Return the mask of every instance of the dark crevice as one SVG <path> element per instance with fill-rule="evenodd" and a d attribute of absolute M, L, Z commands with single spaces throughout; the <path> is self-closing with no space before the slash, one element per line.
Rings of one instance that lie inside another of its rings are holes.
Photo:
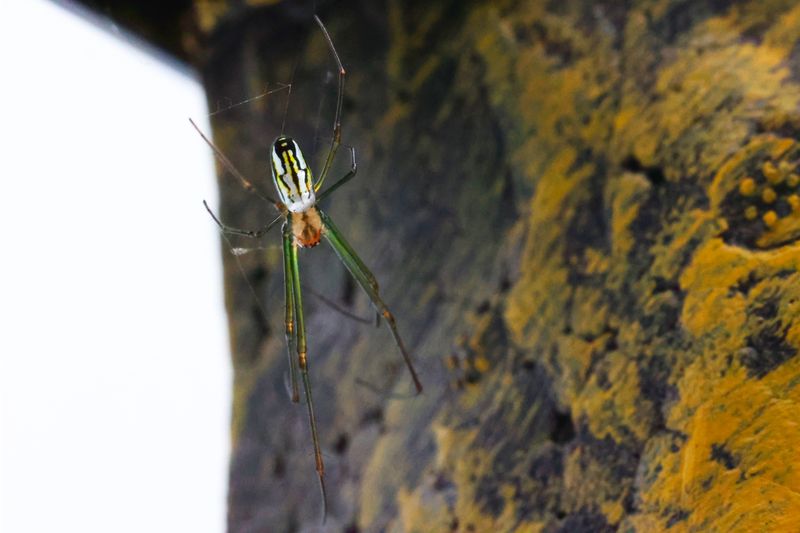
<path fill-rule="evenodd" d="M 501 484 L 496 482 L 496 479 L 484 479 L 478 486 L 475 493 L 475 497 L 481 509 L 497 519 L 505 508 L 506 502 L 500 492 Z"/>
<path fill-rule="evenodd" d="M 454 533 L 458 532 L 459 524 L 459 520 L 457 517 L 453 517 L 453 518 L 450 524 L 450 531 Z"/>
<path fill-rule="evenodd" d="M 748 375 L 752 377 L 761 378 L 797 354 L 797 349 L 786 341 L 786 333 L 788 328 L 783 326 L 779 320 L 747 338 L 748 349 L 742 350 L 739 361 L 748 369 Z"/>
<path fill-rule="evenodd" d="M 734 469 L 740 462 L 735 458 L 731 452 L 727 450 L 723 444 L 712 444 L 710 456 L 711 459 L 723 465 L 727 469 Z"/>
<path fill-rule="evenodd" d="M 752 271 L 748 273 L 747 277 L 739 280 L 732 288 L 734 290 L 739 292 L 745 296 L 748 296 L 751 289 L 755 286 L 763 281 L 770 279 L 785 279 L 797 273 L 797 271 L 793 269 L 784 269 L 768 276 L 758 277 L 756 273 Z"/>
<path fill-rule="evenodd" d="M 570 412 L 562 412 L 554 411 L 553 415 L 552 428 L 550 434 L 550 440 L 557 444 L 565 444 L 571 441 L 575 438 L 575 430 L 572 418 Z"/>
<path fill-rule="evenodd" d="M 517 25 L 514 29 L 515 37 L 518 42 L 530 47 L 541 46 L 547 56 L 557 61 L 559 66 L 563 67 L 568 65 L 577 58 L 576 52 L 572 45 L 571 39 L 562 37 L 559 33 L 552 30 L 548 31 L 548 27 L 543 23 L 539 22 L 535 22 L 527 25 Z"/>
<path fill-rule="evenodd" d="M 658 186 L 664 183 L 666 179 L 662 168 L 655 166 L 644 166 L 634 155 L 630 155 L 624 159 L 621 164 L 622 169 L 629 172 L 643 174 L 653 185 Z"/>
<path fill-rule="evenodd" d="M 439 492 L 454 488 L 454 484 L 447 476 L 444 472 L 439 472 L 436 477 L 433 484 L 433 489 L 438 492 Z"/>
<path fill-rule="evenodd" d="M 759 135 L 764 134 L 771 134 L 780 137 L 795 139 L 800 138 L 800 115 L 791 114 L 783 117 L 779 117 L 783 120 L 776 124 L 776 117 L 770 116 L 768 122 L 759 121 L 755 126 L 755 134 Z M 794 59 L 789 62 L 793 73 L 792 77 L 796 83 L 800 80 L 800 53 Z M 799 40 L 794 49 L 800 48 L 800 42 Z M 797 53 L 793 51 L 792 54 Z"/>
<path fill-rule="evenodd" d="M 349 446 L 349 436 L 345 433 L 341 433 L 337 438 L 334 443 L 333 448 L 336 454 L 343 455 L 347 450 Z"/>
<path fill-rule="evenodd" d="M 372 424 L 376 424 L 383 425 L 384 417 L 383 409 L 380 407 L 376 407 L 366 411 L 362 416 L 360 422 L 361 426 L 367 426 Z"/>
<path fill-rule="evenodd" d="M 714 0 L 707 2 L 696 2 L 692 0 L 675 1 L 659 18 L 650 20 L 650 31 L 664 39 L 666 45 L 670 45 L 690 33 L 693 28 L 709 18 L 728 11 L 737 2 L 728 0 Z"/>
<path fill-rule="evenodd" d="M 753 308 L 752 310 L 752 314 L 766 320 L 768 320 L 776 317 L 778 313 L 778 301 L 774 300 L 770 300 Z"/>
<path fill-rule="evenodd" d="M 600 286 L 603 282 L 602 277 L 587 272 L 587 251 L 592 250 L 609 254 L 611 246 L 609 215 L 602 193 L 607 174 L 605 159 L 589 150 L 582 150 L 571 167 L 575 169 L 590 165 L 594 169 L 576 199 L 580 206 L 569 220 L 565 229 L 562 247 L 562 252 L 565 264 L 569 265 L 567 281 L 569 285 Z"/>
<path fill-rule="evenodd" d="M 666 523 L 667 529 L 671 528 L 680 522 L 684 521 L 690 516 L 691 512 L 683 509 L 678 510 L 670 513 L 669 517 Z"/>
<path fill-rule="evenodd" d="M 655 283 L 652 293 L 654 295 L 659 293 L 668 292 L 681 293 L 680 285 L 677 281 L 671 280 L 666 279 L 660 276 L 656 276 L 654 279 Z"/>
<path fill-rule="evenodd" d="M 551 531 L 559 533 L 610 533 L 616 531 L 616 528 L 609 524 L 605 516 L 599 512 L 587 509 L 582 509 L 578 511 L 564 516 L 560 525 L 553 529 L 546 529 L 545 531 Z"/>
<path fill-rule="evenodd" d="M 756 276 L 755 272 L 751 271 L 746 278 L 739 280 L 737 284 L 733 288 L 745 296 L 749 295 L 749 292 L 755 285 L 761 281 Z"/>
<path fill-rule="evenodd" d="M 650 401 L 653 406 L 653 431 L 663 430 L 666 426 L 664 415 L 664 406 L 678 397 L 678 389 L 668 382 L 672 366 L 670 360 L 661 354 L 641 358 L 643 359 L 637 364 L 640 390 L 642 397 Z"/>

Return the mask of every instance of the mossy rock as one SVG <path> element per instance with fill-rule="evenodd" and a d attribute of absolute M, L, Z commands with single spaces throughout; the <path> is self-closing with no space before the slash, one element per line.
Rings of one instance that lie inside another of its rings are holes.
<path fill-rule="evenodd" d="M 359 176 L 330 199 L 328 210 L 375 273 L 420 368 L 426 393 L 409 399 L 410 383 L 388 332 L 357 324 L 313 299 L 307 306 L 310 363 L 331 496 L 328 526 L 331 531 L 791 531 L 800 529 L 800 409 L 800 274 L 800 146 L 800 5 L 790 1 L 480 1 L 390 2 L 383 4 L 340 2 L 320 10 L 348 71 L 343 141 L 359 151 Z M 226 280 L 235 376 L 229 526 L 232 531 L 298 531 L 318 526 L 320 503 L 304 409 L 291 405 L 285 394 L 280 254 L 242 258 L 267 316 L 262 316 L 231 255 L 226 253 Z M 294 3 L 265 7 L 242 4 L 233 12 L 205 13 L 203 69 L 210 102 L 245 100 L 269 83 L 294 82 L 287 130 L 308 144 L 328 130 L 315 127 L 320 98 L 294 87 L 336 92 L 316 74 L 332 69 L 329 55 L 308 11 Z M 268 190 L 266 148 L 280 127 L 283 106 L 266 103 L 235 108 L 215 116 L 215 136 L 231 158 Z M 366 315 L 367 306 L 331 253 L 320 248 L 301 255 L 304 277 L 313 288 Z M 234 225 L 257 228 L 272 212 L 222 176 L 222 218 Z"/>

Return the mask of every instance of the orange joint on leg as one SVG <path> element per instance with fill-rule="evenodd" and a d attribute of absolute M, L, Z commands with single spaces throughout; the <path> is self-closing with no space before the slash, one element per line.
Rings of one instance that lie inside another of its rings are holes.
<path fill-rule="evenodd" d="M 293 324 L 293 322 L 287 322 L 286 325 L 286 332 L 288 333 L 292 333 L 294 329 Z"/>
<path fill-rule="evenodd" d="M 324 466 L 321 454 L 317 452 L 316 457 L 316 468 L 320 476 L 324 476 Z"/>
<path fill-rule="evenodd" d="M 298 355 L 299 361 L 299 366 L 301 370 L 305 370 L 307 366 L 307 362 L 306 353 L 301 351 Z"/>

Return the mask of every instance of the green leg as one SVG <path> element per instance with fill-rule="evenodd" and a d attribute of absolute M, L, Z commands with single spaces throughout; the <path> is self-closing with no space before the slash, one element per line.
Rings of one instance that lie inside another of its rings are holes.
<path fill-rule="evenodd" d="M 294 309 L 292 277 L 292 236 L 288 221 L 283 227 L 283 247 L 284 269 L 285 299 L 285 333 L 288 351 L 292 389 L 291 400 L 295 403 L 299 403 L 299 396 L 297 378 L 297 365 L 295 357 L 295 352 Z"/>
<path fill-rule="evenodd" d="M 332 165 L 336 153 L 341 142 L 341 116 L 343 104 L 344 86 L 346 73 L 332 40 L 326 28 L 318 16 L 314 15 L 314 18 L 321 30 L 338 67 L 338 86 L 336 110 L 334 121 L 333 135 L 330 147 L 323 169 L 315 186 L 315 190 L 319 190 Z"/>
<path fill-rule="evenodd" d="M 337 189 L 346 183 L 356 175 L 357 171 L 357 165 L 354 147 L 350 147 L 351 157 L 351 170 L 345 175 L 327 189 L 321 192 L 317 197 L 317 202 L 319 202 L 331 194 Z M 322 183 L 321 180 L 315 185 L 315 191 L 319 189 Z"/>
<path fill-rule="evenodd" d="M 327 189 L 318 195 L 317 202 L 321 201 L 337 189 L 346 183 L 356 175 L 357 167 L 355 152 L 354 148 L 350 146 L 351 156 L 351 170 L 345 175 Z M 371 278 L 371 282 L 375 291 L 378 292 L 378 284 L 374 277 L 368 269 L 362 263 L 361 266 L 363 272 Z M 376 327 L 380 326 L 381 317 L 380 313 L 376 313 L 374 322 Z M 360 260 L 353 250 L 350 250 L 352 255 L 360 262 Z M 329 224 L 333 225 L 332 221 L 328 220 Z"/>
<path fill-rule="evenodd" d="M 285 251 L 288 247 L 289 264 L 291 275 L 291 289 L 293 297 L 297 342 L 297 352 L 299 367 L 302 377 L 308 411 L 317 470 L 323 499 L 323 523 L 327 514 L 327 498 L 324 480 L 324 466 L 320 448 L 313 406 L 306 354 L 306 340 L 298 257 L 298 248 L 292 241 L 290 225 L 293 221 L 290 214 L 284 233 L 284 243 Z"/>
<path fill-rule="evenodd" d="M 331 219 L 322 211 L 318 209 L 324 226 L 335 235 L 337 236 L 337 240 L 344 249 L 355 264 L 361 274 L 367 281 L 371 287 L 371 291 L 367 291 L 368 294 L 379 294 L 379 286 L 377 280 L 371 272 L 361 260 L 349 244 L 341 237 L 341 233 Z M 376 305 L 376 311 L 375 326 L 379 327 L 382 313 L 380 306 Z M 338 251 L 336 253 L 347 266 L 347 262 L 342 258 Z M 333 247 L 332 241 L 328 239 L 331 243 Z M 358 278 L 353 274 L 354 277 Z"/>
<path fill-rule="evenodd" d="M 354 278 L 368 295 L 378 314 L 384 318 L 388 324 L 395 341 L 411 374 L 415 386 L 418 393 L 422 392 L 422 386 L 403 342 L 397 329 L 394 317 L 380 297 L 376 280 L 347 242 L 343 238 L 329 217 L 320 210 L 320 214 L 324 228 L 323 235 L 332 247 L 337 255 Z"/>

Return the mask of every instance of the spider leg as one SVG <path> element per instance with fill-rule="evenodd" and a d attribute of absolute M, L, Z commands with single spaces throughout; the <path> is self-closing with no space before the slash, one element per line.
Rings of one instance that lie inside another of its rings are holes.
<path fill-rule="evenodd" d="M 298 365 L 301 373 L 308 411 L 316 464 L 323 501 L 323 524 L 327 515 L 327 495 L 324 482 L 324 466 L 320 448 L 313 406 L 310 382 L 309 378 L 306 351 L 306 340 L 298 257 L 298 246 L 292 241 L 291 230 L 292 219 L 290 214 L 284 230 L 284 250 L 288 252 L 288 262 L 291 280 L 291 288 L 293 296 L 294 314 L 294 322 L 296 326 Z"/>
<path fill-rule="evenodd" d="M 302 287 L 304 291 L 313 295 L 317 299 L 321 301 L 321 302 L 335 311 L 355 321 L 367 324 L 372 324 L 374 320 L 363 318 L 349 311 L 334 301 L 317 291 L 312 287 L 302 283 Z"/>
<path fill-rule="evenodd" d="M 201 137 L 212 150 L 218 159 L 228 171 L 236 177 L 247 191 L 255 194 L 262 199 L 273 204 L 279 209 L 279 203 L 271 197 L 258 191 L 244 176 L 212 141 L 207 138 L 190 117 L 189 121 Z"/>
<path fill-rule="evenodd" d="M 367 294 L 376 310 L 386 321 L 412 377 L 417 393 L 421 393 L 423 388 L 407 350 L 399 334 L 394 317 L 379 295 L 378 285 L 374 277 L 343 237 L 328 216 L 319 209 L 324 228 L 323 235 L 352 276 Z"/>
<path fill-rule="evenodd" d="M 350 147 L 351 155 L 351 170 L 327 189 L 319 194 L 317 198 L 317 202 L 322 200 L 355 176 L 357 172 L 357 165 L 356 161 L 355 148 Z M 321 181 L 316 185 L 315 191 L 321 183 Z"/>
<path fill-rule="evenodd" d="M 379 293 L 379 286 L 375 277 L 348 243 L 344 239 L 340 237 L 341 245 L 345 247 L 363 276 L 367 279 L 375 295 Z M 337 235 L 341 236 L 341 233 L 331 219 L 319 209 L 320 215 L 325 225 L 332 229 Z M 380 326 L 382 312 L 376 307 L 376 313 L 374 323 L 376 327 Z M 342 183 L 350 177 L 346 176 L 325 192 L 329 192 L 338 185 Z"/>
<path fill-rule="evenodd" d="M 283 248 L 284 270 L 285 300 L 285 334 L 287 346 L 290 370 L 290 375 L 292 388 L 291 399 L 292 403 L 299 403 L 299 398 L 297 376 L 297 365 L 295 357 L 294 307 L 292 263 L 292 238 L 289 224 L 288 222 L 283 225 Z"/>
<path fill-rule="evenodd" d="M 336 111 L 334 121 L 333 136 L 326 160 L 317 182 L 314 186 L 315 191 L 320 188 L 333 162 L 336 153 L 341 142 L 341 115 L 343 102 L 344 86 L 346 73 L 332 40 L 327 30 L 322 22 L 316 14 L 314 18 L 322 31 L 325 39 L 336 62 L 338 70 L 338 89 Z"/>
<path fill-rule="evenodd" d="M 207 211 L 223 233 L 239 235 L 254 238 L 259 238 L 265 234 L 283 218 L 282 214 L 272 220 L 269 224 L 258 230 L 245 230 L 231 227 L 223 224 L 210 208 L 205 200 L 202 201 Z"/>

